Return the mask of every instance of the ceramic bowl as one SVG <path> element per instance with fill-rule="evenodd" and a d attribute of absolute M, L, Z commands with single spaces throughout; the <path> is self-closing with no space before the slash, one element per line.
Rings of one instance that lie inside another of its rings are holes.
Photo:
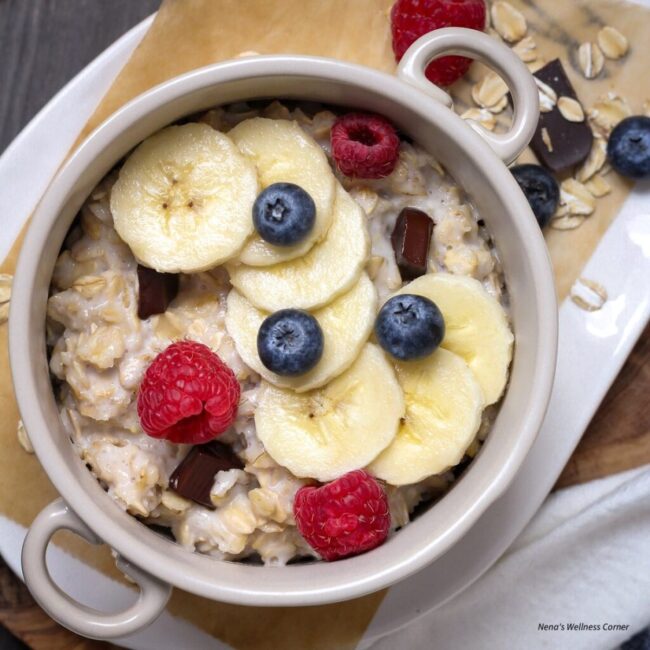
<path fill-rule="evenodd" d="M 62 497 L 42 511 L 31 526 L 23 548 L 23 569 L 26 582 L 40 605 L 59 622 L 81 634 L 99 639 L 127 635 L 150 623 L 163 610 L 173 585 L 213 600 L 247 605 L 278 606 L 315 605 L 350 599 L 385 587 L 414 573 L 449 549 L 509 485 L 536 436 L 549 400 L 556 358 L 557 310 L 552 274 L 544 241 L 527 202 L 506 167 L 530 141 L 538 119 L 538 92 L 529 71 L 506 46 L 477 31 L 447 28 L 422 37 L 406 52 L 396 77 L 336 60 L 298 56 L 265 56 L 245 58 L 209 66 L 171 80 L 138 97 L 110 117 L 74 153 L 51 184 L 31 220 L 16 270 L 9 325 L 11 365 L 21 416 L 39 460 Z M 509 290 L 516 343 L 510 382 L 494 425 L 478 457 L 445 497 L 374 551 L 341 561 L 269 567 L 222 561 L 188 551 L 138 522 L 114 504 L 77 455 L 60 420 L 50 380 L 45 342 L 45 313 L 51 274 L 66 232 L 85 198 L 117 161 L 147 136 L 183 116 L 215 105 L 258 98 L 299 98 L 370 110 L 383 114 L 433 154 L 468 193 L 496 242 Z M 66 527 L 95 543 L 107 543 L 119 556 L 119 565 L 141 587 L 138 602 L 118 614 L 99 613 L 76 602 L 54 585 L 45 563 L 45 552 L 53 532 Z M 425 64 L 443 53 L 465 54 L 485 62 L 504 78 L 513 96 L 514 116 L 510 131 L 497 135 L 465 122 L 452 111 L 449 95 L 425 81 Z"/>

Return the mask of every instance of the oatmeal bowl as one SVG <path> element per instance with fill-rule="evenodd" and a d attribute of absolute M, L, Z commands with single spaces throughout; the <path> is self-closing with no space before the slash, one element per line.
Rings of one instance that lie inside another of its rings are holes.
<path fill-rule="evenodd" d="M 201 69 L 170 81 L 133 100 L 97 129 L 67 162 L 43 198 L 27 231 L 16 273 L 10 320 L 11 364 L 21 416 L 38 458 L 61 496 L 34 520 L 23 547 L 23 574 L 36 599 L 57 621 L 89 637 L 108 638 L 130 633 L 152 621 L 163 609 L 173 586 L 216 600 L 246 605 L 315 605 L 353 598 L 389 586 L 442 555 L 508 486 L 536 436 L 550 396 L 556 353 L 556 301 L 544 242 L 527 202 L 506 167 L 526 145 L 537 123 L 537 89 L 524 65 L 505 47 L 478 32 L 449 28 L 420 38 L 403 58 L 397 77 L 333 60 L 298 56 L 249 57 Z M 67 527 L 90 541 L 110 545 L 120 566 L 141 588 L 138 602 L 119 614 L 98 613 L 74 601 L 54 585 L 44 560 L 51 535 Z M 509 132 L 496 135 L 468 125 L 451 110 L 448 96 L 423 78 L 426 63 L 443 53 L 464 54 L 483 61 L 501 74 L 511 90 L 515 116 Z"/>

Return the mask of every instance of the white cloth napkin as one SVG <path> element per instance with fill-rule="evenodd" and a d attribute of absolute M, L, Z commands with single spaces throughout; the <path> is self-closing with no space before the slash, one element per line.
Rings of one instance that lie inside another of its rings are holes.
<path fill-rule="evenodd" d="M 611 650 L 650 623 L 650 464 L 641 468 L 559 491 L 549 497 L 539 512 L 503 558 L 483 577 L 452 601 L 401 630 L 376 642 L 372 650 L 395 650 L 400 647 L 415 650 L 477 650 L 534 649 Z M 627 629 L 606 629 L 606 625 L 625 625 Z M 540 624 L 565 628 L 540 630 Z M 570 624 L 582 624 L 584 629 L 567 629 Z M 600 626 L 590 631 L 583 626 Z"/>

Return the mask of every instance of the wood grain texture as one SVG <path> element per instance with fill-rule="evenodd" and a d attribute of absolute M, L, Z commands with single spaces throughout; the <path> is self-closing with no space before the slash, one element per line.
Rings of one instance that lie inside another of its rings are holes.
<path fill-rule="evenodd" d="M 130 28 L 155 11 L 162 0 L 0 0 L 0 125 L 0 152 L 4 149 L 30 119 L 59 89 L 96 56 Z"/>
<path fill-rule="evenodd" d="M 34 601 L 24 584 L 17 579 L 0 557 L 0 624 L 5 625 L 15 636 L 23 641 L 29 647 L 38 650 L 107 650 L 118 649 L 114 645 L 82 638 L 61 627 L 46 615 Z M 5 650 L 13 649 L 14 645 L 11 640 L 7 639 L 1 646 Z"/>

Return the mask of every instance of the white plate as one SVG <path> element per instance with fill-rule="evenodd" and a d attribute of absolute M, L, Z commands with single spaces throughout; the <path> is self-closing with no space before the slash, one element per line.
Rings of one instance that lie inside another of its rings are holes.
<path fill-rule="evenodd" d="M 582 276 L 604 285 L 610 298 L 601 311 L 587 313 L 568 300 L 561 306 L 558 372 L 548 415 L 537 440 L 512 486 L 451 551 L 415 576 L 391 588 L 365 634 L 361 646 L 368 647 L 373 640 L 408 623 L 450 599 L 473 583 L 502 555 L 536 512 L 558 477 L 599 404 L 650 318 L 650 182 L 635 189 L 584 270 Z M 7 251 L 79 132 L 149 26 L 151 18 L 142 22 L 109 48 L 54 97 L 0 157 L 0 219 L 0 260 Z M 49 562 L 54 576 L 64 589 L 87 604 L 107 611 L 119 609 L 134 593 L 54 547 Z M 165 614 L 147 630 L 119 642 L 131 649 L 222 648 L 226 646 L 187 623 Z M 0 551 L 12 569 L 20 575 L 20 552 L 25 529 L 0 516 Z"/>

